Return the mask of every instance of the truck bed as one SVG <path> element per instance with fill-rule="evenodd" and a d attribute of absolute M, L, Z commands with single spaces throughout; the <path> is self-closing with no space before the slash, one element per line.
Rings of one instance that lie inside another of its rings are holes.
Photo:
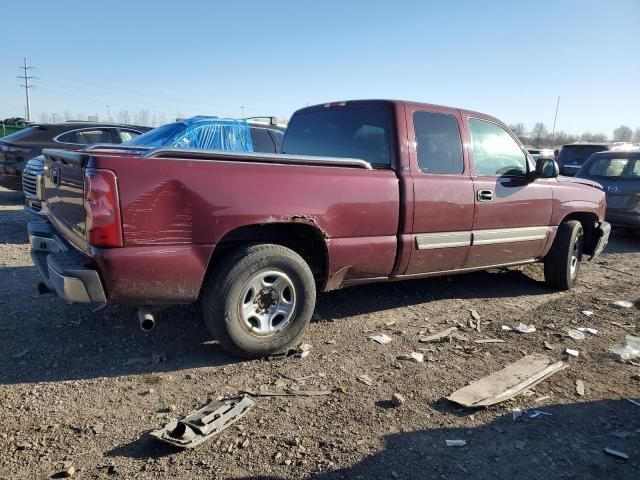
<path fill-rule="evenodd" d="M 396 255 L 399 218 L 399 183 L 394 171 L 389 169 L 372 169 L 364 161 L 333 158 L 198 151 L 193 152 L 170 150 L 133 152 L 129 150 L 106 148 L 80 153 L 46 152 L 45 198 L 49 205 L 49 218 L 56 229 L 106 275 L 105 282 L 109 301 L 126 302 L 132 294 L 139 303 L 141 294 L 146 302 L 180 303 L 193 301 L 197 296 L 215 246 L 237 240 L 239 235 L 250 235 L 246 228 L 263 228 L 283 224 L 305 225 L 309 234 L 325 239 L 327 247 L 326 284 L 320 288 L 334 288 L 346 280 L 385 277 L 392 273 Z M 94 248 L 86 242 L 83 206 L 83 173 L 85 168 L 112 170 L 117 178 L 124 248 Z M 59 186 L 50 176 L 57 170 Z"/>

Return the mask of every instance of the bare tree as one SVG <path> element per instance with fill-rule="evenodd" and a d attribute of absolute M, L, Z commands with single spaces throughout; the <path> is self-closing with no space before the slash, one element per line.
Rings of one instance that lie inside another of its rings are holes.
<path fill-rule="evenodd" d="M 597 133 L 593 134 L 589 132 L 585 132 L 580 136 L 580 140 L 588 142 L 600 142 L 607 141 L 608 138 L 606 134 L 601 133 Z"/>
<path fill-rule="evenodd" d="M 166 115 L 164 112 L 159 115 L 159 125 L 163 125 L 167 123 Z"/>
<path fill-rule="evenodd" d="M 536 147 L 541 147 L 541 141 L 546 139 L 547 134 L 548 136 L 548 131 L 545 125 L 541 122 L 535 123 L 531 133 L 531 135 L 533 142 Z"/>
<path fill-rule="evenodd" d="M 520 123 L 513 124 L 509 125 L 509 127 L 514 134 L 519 138 L 522 140 L 522 139 L 526 137 L 527 133 L 526 128 L 524 124 L 520 122 Z"/>
<path fill-rule="evenodd" d="M 65 110 L 63 115 L 64 117 L 64 121 L 69 121 L 73 119 L 72 116 L 71 112 L 67 110 Z"/>
<path fill-rule="evenodd" d="M 49 121 L 49 114 L 45 112 L 41 112 L 39 116 L 40 122 L 41 123 L 48 123 Z"/>
<path fill-rule="evenodd" d="M 148 126 L 150 121 L 149 111 L 146 109 L 141 109 L 139 113 L 140 125 Z"/>
<path fill-rule="evenodd" d="M 127 109 L 121 109 L 118 115 L 118 121 L 123 124 L 130 124 L 130 117 L 129 113 Z"/>
<path fill-rule="evenodd" d="M 636 128 L 635 133 L 634 131 L 633 141 L 635 142 L 639 142 L 640 144 L 640 128 Z"/>
<path fill-rule="evenodd" d="M 154 113 L 151 118 L 151 126 L 155 127 L 159 125 L 158 124 L 157 115 Z"/>
<path fill-rule="evenodd" d="M 613 141 L 630 141 L 633 136 L 633 131 L 629 127 L 625 125 L 621 125 L 620 127 L 616 128 L 613 132 Z"/>
<path fill-rule="evenodd" d="M 551 145 L 562 145 L 568 143 L 570 143 L 570 134 L 569 136 L 566 132 L 559 130 L 561 131 L 556 131 L 554 136 L 549 143 Z"/>

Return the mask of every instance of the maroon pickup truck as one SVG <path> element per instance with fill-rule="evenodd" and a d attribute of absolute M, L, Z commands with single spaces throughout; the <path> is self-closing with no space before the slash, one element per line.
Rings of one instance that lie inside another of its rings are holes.
<path fill-rule="evenodd" d="M 545 280 L 554 287 L 567 290 L 574 283 L 583 255 L 593 258 L 601 252 L 609 239 L 610 227 L 604 220 L 605 194 L 596 182 L 558 176 L 558 166 L 551 158 L 534 161 L 502 121 L 480 113 L 420 103 L 378 100 L 337 102 L 301 109 L 293 115 L 283 141 L 283 154 L 239 153 L 159 148 L 98 146 L 82 152 L 46 151 L 44 190 L 49 212 L 47 221 L 28 224 L 33 258 L 48 288 L 70 302 L 126 303 L 138 306 L 142 327 L 153 325 L 153 309 L 160 305 L 202 302 L 205 322 L 213 335 L 231 352 L 250 357 L 281 352 L 298 342 L 313 314 L 317 293 L 357 284 L 418 278 L 544 261 Z"/>

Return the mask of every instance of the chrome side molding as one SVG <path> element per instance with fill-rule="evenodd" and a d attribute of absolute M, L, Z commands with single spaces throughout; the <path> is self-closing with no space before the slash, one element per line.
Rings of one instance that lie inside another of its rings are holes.
<path fill-rule="evenodd" d="M 497 229 L 455 232 L 441 232 L 416 235 L 416 246 L 418 250 L 424 250 L 460 247 L 479 245 L 486 245 L 530 241 L 541 240 L 546 239 L 550 232 L 550 227 L 546 226 L 530 227 Z"/>

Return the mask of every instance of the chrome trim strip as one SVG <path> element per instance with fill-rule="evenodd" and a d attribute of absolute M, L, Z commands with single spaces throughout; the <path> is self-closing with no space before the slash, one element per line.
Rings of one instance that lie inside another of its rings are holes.
<path fill-rule="evenodd" d="M 472 231 L 472 245 L 483 245 L 507 243 L 528 241 L 541 240 L 545 239 L 549 233 L 549 226 L 542 227 L 532 227 L 514 228 Z"/>
<path fill-rule="evenodd" d="M 172 158 L 185 158 L 189 160 L 198 159 L 226 161 L 251 162 L 256 162 L 282 164 L 315 165 L 321 166 L 352 167 L 371 170 L 373 169 L 370 163 L 361 159 L 314 156 L 260 153 L 252 152 L 233 152 L 213 150 L 188 149 L 165 147 L 160 147 L 151 150 L 140 157 L 143 158 L 155 158 L 159 157 Z"/>
<path fill-rule="evenodd" d="M 512 228 L 456 232 L 443 232 L 420 234 L 415 237 L 417 250 L 422 250 L 496 244 L 541 240 L 546 239 L 550 232 L 551 228 L 547 226 L 541 226 L 539 227 L 532 227 Z"/>
<path fill-rule="evenodd" d="M 83 150 L 85 151 L 100 150 L 104 149 L 109 150 L 132 150 L 147 151 L 152 149 L 154 147 L 148 146 L 139 146 L 119 144 L 112 144 L 98 143 L 96 144 L 92 144 Z"/>
<path fill-rule="evenodd" d="M 462 232 L 436 233 L 424 234 L 416 236 L 416 245 L 418 250 L 424 250 L 444 248 L 460 247 L 471 246 L 471 232 L 467 231 Z"/>

